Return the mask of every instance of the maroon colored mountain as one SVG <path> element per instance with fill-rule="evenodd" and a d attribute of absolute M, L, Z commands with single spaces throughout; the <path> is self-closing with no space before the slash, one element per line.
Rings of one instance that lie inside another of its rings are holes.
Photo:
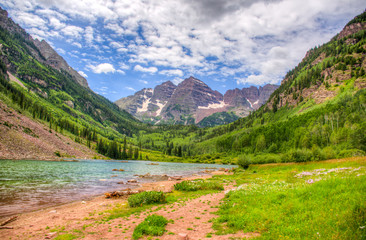
<path fill-rule="evenodd" d="M 115 102 L 120 108 L 124 109 L 144 122 L 157 123 L 180 124 L 195 124 L 214 113 L 232 111 L 237 115 L 241 117 L 247 116 L 249 112 L 257 109 L 266 102 L 273 91 L 279 87 L 275 85 L 267 85 L 258 88 L 252 87 L 240 89 L 228 90 L 224 96 L 217 91 L 213 90 L 203 82 L 193 77 L 189 77 L 182 82 L 177 86 L 169 81 L 157 86 L 153 89 L 144 89 L 135 93 L 134 95 L 119 99 Z"/>

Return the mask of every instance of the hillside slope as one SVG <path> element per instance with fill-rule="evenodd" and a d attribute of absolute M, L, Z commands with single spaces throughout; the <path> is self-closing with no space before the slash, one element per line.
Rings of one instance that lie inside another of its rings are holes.
<path fill-rule="evenodd" d="M 4 103 L 0 102 L 0 159 L 31 159 L 52 160 L 58 157 L 71 158 L 69 157 L 81 159 L 84 158 L 91 159 L 96 157 L 101 158 L 103 157 L 84 145 L 78 143 L 60 133 L 51 130 L 43 124 L 22 114 L 21 114 L 5 105 Z"/>
<path fill-rule="evenodd" d="M 234 155 L 243 153 L 249 156 L 248 158 L 257 161 L 303 161 L 325 159 L 336 157 L 343 157 L 365 155 L 366 147 L 365 131 L 366 127 L 366 39 L 366 11 L 349 23 L 342 31 L 329 42 L 308 52 L 302 62 L 287 74 L 281 85 L 271 96 L 268 103 L 248 117 L 241 119 L 226 127 L 218 128 L 204 137 L 205 141 L 199 143 L 195 149 L 197 154 L 213 152 L 225 153 L 230 152 Z M 213 144 L 217 147 L 213 150 L 208 150 L 207 146 Z"/>
<path fill-rule="evenodd" d="M 116 152 L 125 136 L 130 136 L 142 129 L 147 129 L 146 125 L 140 122 L 127 112 L 119 109 L 118 106 L 89 89 L 86 81 L 74 70 L 44 41 L 40 42 L 34 39 L 8 17 L 6 11 L 0 9 L 0 100 L 3 105 L 7 105 L 35 122 L 49 125 L 51 130 L 56 130 L 60 135 L 63 131 L 78 143 L 82 143 L 94 150 L 111 157 L 117 157 Z M 83 155 L 65 149 L 65 155 L 78 156 Z M 38 140 L 38 147 L 42 148 L 41 144 L 48 144 L 46 138 L 43 143 Z M 22 134 L 17 136 L 27 142 L 26 135 Z M 29 152 L 33 151 L 29 144 Z M 69 140 L 64 140 L 65 145 Z M 4 123 L 4 118 L 0 121 Z M 47 155 L 46 151 L 42 151 Z"/>

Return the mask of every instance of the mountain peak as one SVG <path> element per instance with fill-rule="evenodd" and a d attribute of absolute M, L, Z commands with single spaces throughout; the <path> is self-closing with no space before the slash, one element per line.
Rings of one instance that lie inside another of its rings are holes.
<path fill-rule="evenodd" d="M 178 87 L 189 87 L 193 88 L 198 85 L 200 85 L 206 88 L 209 88 L 209 86 L 202 81 L 192 76 L 188 77 L 190 78 L 187 78 L 178 85 Z"/>
<path fill-rule="evenodd" d="M 176 85 L 169 80 L 169 81 L 164 82 L 159 86 L 172 86 L 176 87 Z"/>

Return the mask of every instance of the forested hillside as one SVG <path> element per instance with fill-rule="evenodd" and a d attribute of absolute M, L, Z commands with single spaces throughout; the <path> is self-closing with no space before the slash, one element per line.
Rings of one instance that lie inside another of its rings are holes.
<path fill-rule="evenodd" d="M 121 158 L 121 144 L 126 136 L 130 136 L 142 129 L 147 129 L 147 125 L 141 123 L 128 113 L 120 109 L 114 104 L 100 95 L 96 94 L 87 87 L 82 85 L 71 75 L 65 70 L 56 68 L 46 63 L 40 49 L 35 45 L 35 41 L 10 19 L 8 30 L 0 26 L 0 100 L 23 114 L 30 116 L 34 119 L 48 125 L 50 130 L 67 134 L 75 141 L 86 145 L 102 154 L 115 158 Z"/>
<path fill-rule="evenodd" d="M 183 148 L 183 154 L 194 161 L 215 162 L 213 161 L 233 162 L 237 159 L 262 163 L 269 162 L 307 161 L 354 156 L 365 155 L 366 147 L 366 70 L 366 25 L 365 20 L 366 12 L 351 21 L 343 30 L 329 42 L 308 51 L 302 62 L 288 73 L 282 82 L 281 86 L 273 93 L 267 103 L 249 116 L 238 120 L 228 125 L 191 131 L 176 128 L 169 131 L 164 131 L 160 137 L 152 135 L 146 136 L 143 144 L 152 147 L 151 142 L 155 148 L 170 153 L 170 149 Z"/>

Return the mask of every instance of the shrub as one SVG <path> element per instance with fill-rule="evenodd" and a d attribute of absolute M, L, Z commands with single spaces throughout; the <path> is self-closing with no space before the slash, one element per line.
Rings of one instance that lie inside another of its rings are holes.
<path fill-rule="evenodd" d="M 166 224 L 167 226 L 168 220 L 162 216 L 154 214 L 145 218 L 145 220 L 138 225 L 134 230 L 133 235 L 132 234 L 133 239 L 138 239 L 142 237 L 144 235 L 158 236 L 162 236 L 166 230 L 165 229 Z"/>
<path fill-rule="evenodd" d="M 133 195 L 132 195 L 128 198 L 128 202 L 130 207 L 136 207 L 141 206 L 145 204 L 161 203 L 165 203 L 166 202 L 166 198 L 165 194 L 161 191 L 145 191 L 147 192 L 143 192 Z"/>
<path fill-rule="evenodd" d="M 310 150 L 306 149 L 290 149 L 285 155 L 285 162 L 304 162 L 311 161 L 312 159 L 312 153 Z"/>
<path fill-rule="evenodd" d="M 238 159 L 237 164 L 238 165 L 244 169 L 248 169 L 250 164 L 252 164 L 252 161 L 250 156 L 248 155 L 240 155 Z"/>
<path fill-rule="evenodd" d="M 365 156 L 365 152 L 361 150 L 357 149 L 347 149 L 349 150 L 344 150 L 340 151 L 339 155 L 337 155 L 341 158 L 352 157 L 362 156 Z"/>
<path fill-rule="evenodd" d="M 282 155 L 276 154 L 259 154 L 261 155 L 256 155 L 251 162 L 253 164 L 259 164 L 274 163 L 278 163 L 282 161 L 281 156 Z"/>
<path fill-rule="evenodd" d="M 198 180 L 194 181 L 183 181 L 174 185 L 174 189 L 180 191 L 188 191 L 207 190 L 224 190 L 224 189 L 223 185 L 217 182 L 209 181 Z"/>
<path fill-rule="evenodd" d="M 72 240 L 78 238 L 78 237 L 72 234 L 68 234 L 68 233 L 66 234 L 62 234 L 56 237 L 55 240 Z"/>

